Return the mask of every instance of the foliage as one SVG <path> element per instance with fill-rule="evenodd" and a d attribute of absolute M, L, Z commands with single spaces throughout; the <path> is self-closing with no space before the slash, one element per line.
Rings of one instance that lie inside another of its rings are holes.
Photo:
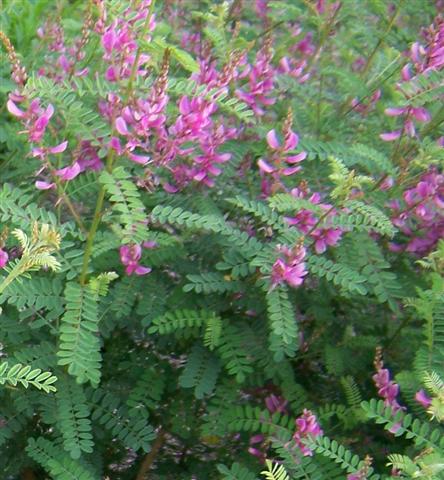
<path fill-rule="evenodd" d="M 403 478 L 441 479 L 444 474 L 444 270 L 443 3 L 369 0 L 222 1 L 118 0 L 2 0 L 0 16 L 0 220 L 0 479 L 97 480 L 101 479 L 348 480 Z"/>

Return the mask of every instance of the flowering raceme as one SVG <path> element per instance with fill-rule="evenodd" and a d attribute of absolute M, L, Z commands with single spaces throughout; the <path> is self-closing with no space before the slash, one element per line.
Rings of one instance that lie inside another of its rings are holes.
<path fill-rule="evenodd" d="M 267 39 L 262 48 L 258 52 L 254 64 L 250 68 L 248 77 L 249 79 L 248 85 L 242 89 L 238 89 L 236 93 L 238 97 L 251 107 L 257 116 L 261 116 L 265 114 L 264 107 L 275 104 L 275 100 L 271 95 L 274 84 L 274 68 L 271 63 L 272 58 L 271 39 Z"/>
<path fill-rule="evenodd" d="M 398 139 L 403 133 L 410 137 L 414 137 L 416 133 L 416 129 L 413 120 L 423 123 L 431 121 L 430 115 L 426 109 L 421 107 L 404 107 L 402 108 L 387 108 L 385 111 L 386 115 L 391 116 L 401 116 L 404 120 L 404 124 L 403 128 L 398 130 L 381 134 L 380 139 L 387 141 L 392 141 Z"/>
<path fill-rule="evenodd" d="M 134 68 L 138 76 L 145 76 L 147 72 L 143 67 L 150 58 L 147 54 L 141 54 L 137 55 L 137 41 L 147 41 L 151 38 L 149 34 L 144 38 L 140 38 L 140 32 L 137 32 L 137 25 L 144 20 L 149 20 L 147 31 L 152 32 L 156 25 L 155 16 L 150 14 L 150 10 L 151 0 L 143 0 L 139 5 L 138 11 L 136 15 L 131 7 L 127 8 L 120 17 L 104 28 L 101 41 L 104 52 L 103 58 L 109 65 L 105 73 L 105 79 L 110 82 L 114 83 L 131 76 Z"/>
<path fill-rule="evenodd" d="M 398 200 L 394 200 L 390 202 L 393 214 L 392 220 L 395 226 L 404 234 L 408 241 L 404 244 L 391 242 L 391 249 L 395 251 L 405 250 L 409 252 L 421 254 L 426 254 L 434 248 L 439 240 L 444 237 L 444 175 L 440 173 L 437 170 L 433 169 L 423 175 L 415 187 L 406 190 L 403 194 L 404 205 Z"/>
<path fill-rule="evenodd" d="M 54 107 L 50 104 L 45 108 L 41 107 L 39 98 L 31 101 L 26 111 L 22 111 L 15 103 L 12 98 L 17 99 L 17 95 L 14 96 L 7 101 L 7 108 L 10 113 L 16 117 L 21 119 L 26 129 L 21 133 L 26 133 L 30 141 L 36 143 L 41 143 L 50 119 L 54 113 Z M 19 100 L 24 101 L 24 96 Z"/>
<path fill-rule="evenodd" d="M 9 255 L 8 254 L 4 249 L 0 248 L 0 268 L 4 268 L 7 264 L 9 259 Z"/>
<path fill-rule="evenodd" d="M 279 253 L 283 254 L 284 258 L 278 258 L 272 266 L 271 282 L 272 288 L 283 283 L 287 283 L 293 287 L 298 287 L 303 283 L 304 279 L 308 272 L 304 261 L 306 254 L 306 249 L 302 246 L 297 246 L 292 249 L 285 246 L 281 246 L 277 248 Z"/>
<path fill-rule="evenodd" d="M 385 113 L 389 116 L 402 117 L 403 121 L 403 127 L 394 131 L 383 133 L 379 137 L 385 141 L 393 141 L 401 137 L 402 133 L 413 138 L 416 134 L 416 130 L 414 120 L 421 123 L 425 123 L 431 120 L 430 114 L 426 108 L 417 106 L 409 105 L 411 101 L 409 95 L 403 92 L 402 83 L 413 79 L 417 76 L 426 76 L 431 71 L 440 71 L 444 66 L 444 19 L 439 15 L 431 26 L 426 31 L 426 35 L 427 46 L 423 47 L 420 43 L 416 42 L 411 45 L 409 55 L 411 62 L 406 64 L 401 71 L 402 82 L 398 85 L 398 89 L 403 93 L 406 98 L 407 106 L 395 108 L 386 108 Z"/>
<path fill-rule="evenodd" d="M 302 232 L 310 236 L 314 241 L 314 246 L 316 253 L 320 254 L 326 251 L 327 247 L 337 245 L 342 236 L 342 229 L 328 226 L 329 223 L 336 214 L 336 210 L 329 204 L 321 203 L 321 195 L 317 192 L 310 195 L 310 191 L 303 181 L 300 186 L 291 190 L 291 195 L 296 198 L 307 199 L 315 206 L 319 207 L 321 214 L 319 218 L 312 210 L 302 208 L 292 217 L 285 217 L 288 224 L 297 228 Z M 322 227 L 320 224 L 320 218 L 322 218 Z"/>
<path fill-rule="evenodd" d="M 313 452 L 304 442 L 305 439 L 311 438 L 315 438 L 323 435 L 323 431 L 317 421 L 316 417 L 310 410 L 304 409 L 303 413 L 300 417 L 296 419 L 296 431 L 293 436 L 294 441 L 304 456 L 312 456 Z"/>
<path fill-rule="evenodd" d="M 301 162 L 306 158 L 307 154 L 303 151 L 295 155 L 287 154 L 296 148 L 299 142 L 299 136 L 291 129 L 292 121 L 292 113 L 289 109 L 283 127 L 283 133 L 284 137 L 282 145 L 278 140 L 276 132 L 274 129 L 268 132 L 266 137 L 267 143 L 272 153 L 270 158 L 266 160 L 262 158 L 258 160 L 258 165 L 260 173 L 263 178 L 262 185 L 262 190 L 264 197 L 281 190 L 287 190 L 282 177 L 290 176 L 300 171 L 301 167 L 297 164 Z"/>
<path fill-rule="evenodd" d="M 399 392 L 399 386 L 390 379 L 390 373 L 388 369 L 384 368 L 384 364 L 382 358 L 382 351 L 379 347 L 376 352 L 374 364 L 377 373 L 372 376 L 378 391 L 379 396 L 384 399 L 385 405 L 391 407 L 392 412 L 394 414 L 403 409 L 396 399 Z M 400 429 L 400 424 L 394 424 L 390 430 L 392 433 L 396 433 Z"/>

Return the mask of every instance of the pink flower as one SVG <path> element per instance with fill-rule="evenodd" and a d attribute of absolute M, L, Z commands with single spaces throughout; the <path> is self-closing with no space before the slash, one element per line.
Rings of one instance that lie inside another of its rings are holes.
<path fill-rule="evenodd" d="M 285 398 L 271 394 L 265 398 L 265 403 L 268 410 L 272 413 L 278 412 L 281 413 L 285 413 L 288 402 Z"/>
<path fill-rule="evenodd" d="M 425 408 L 428 408 L 431 404 L 432 402 L 430 398 L 425 392 L 425 391 L 421 389 L 421 390 L 418 391 L 415 396 L 415 400 L 419 403 Z"/>
<path fill-rule="evenodd" d="M 35 187 L 40 190 L 46 190 L 53 189 L 56 187 L 55 183 L 51 183 L 44 181 L 39 181 L 39 180 L 35 182 Z"/>
<path fill-rule="evenodd" d="M 7 105 L 6 105 L 9 112 L 13 115 L 19 118 L 25 118 L 26 115 L 25 112 L 24 112 L 18 108 L 16 104 L 10 99 L 7 101 Z"/>
<path fill-rule="evenodd" d="M 382 358 L 382 353 L 379 347 L 376 352 L 374 363 L 376 370 L 376 374 L 372 377 L 378 390 L 379 396 L 383 398 L 385 405 L 391 407 L 393 414 L 403 409 L 398 402 L 396 398 L 399 392 L 399 386 L 390 379 L 390 373 L 388 369 L 383 368 L 384 364 Z M 399 429 L 401 424 L 395 424 L 390 428 L 389 432 L 396 433 Z"/>
<path fill-rule="evenodd" d="M 61 143 L 60 144 L 53 147 L 37 147 L 32 149 L 32 155 L 33 157 L 37 157 L 37 156 L 43 159 L 49 154 L 57 154 L 62 153 L 66 150 L 68 143 L 69 142 L 65 141 Z"/>
<path fill-rule="evenodd" d="M 403 193 L 402 198 L 406 204 L 403 207 L 399 201 L 390 203 L 389 206 L 393 211 L 392 222 L 400 231 L 405 237 L 407 241 L 403 246 L 399 244 L 391 245 L 391 249 L 403 250 L 416 253 L 423 255 L 432 250 L 433 250 L 439 239 L 444 237 L 444 175 L 439 173 L 434 169 L 432 169 L 420 178 L 417 184 Z"/>
<path fill-rule="evenodd" d="M 270 46 L 267 42 L 257 53 L 256 58 L 249 75 L 249 82 L 245 89 L 237 89 L 236 94 L 239 98 L 250 106 L 257 116 L 261 116 L 265 114 L 263 106 L 271 105 L 275 103 L 275 99 L 270 96 L 274 86 L 274 78 L 275 74 L 274 69 L 271 63 L 272 55 Z"/>
<path fill-rule="evenodd" d="M 383 133 L 379 135 L 382 140 L 387 141 L 393 141 L 399 138 L 401 134 L 401 130 L 397 130 L 391 132 Z"/>
<path fill-rule="evenodd" d="M 298 447 L 301 451 L 304 456 L 312 456 L 313 454 L 312 450 L 307 446 L 305 445 L 304 440 L 313 437 L 315 438 L 322 435 L 323 432 L 318 423 L 316 417 L 310 410 L 304 409 L 302 415 L 295 420 L 296 426 L 296 431 L 293 436 L 293 439 Z"/>
<path fill-rule="evenodd" d="M 55 171 L 56 175 L 60 177 L 63 181 L 68 181 L 73 179 L 79 175 L 81 171 L 81 168 L 78 162 L 76 162 L 72 165 L 63 168 Z"/>
<path fill-rule="evenodd" d="M 284 138 L 282 144 L 278 139 L 276 131 L 273 129 L 268 132 L 266 136 L 267 143 L 272 151 L 271 158 L 267 161 L 262 158 L 257 162 L 261 175 L 264 176 L 262 192 L 264 196 L 268 196 L 273 189 L 272 186 L 278 185 L 285 189 L 283 181 L 281 177 L 291 176 L 301 170 L 300 166 L 293 165 L 299 163 L 305 159 L 307 155 L 306 152 L 301 152 L 295 155 L 286 155 L 289 151 L 293 150 L 297 147 L 299 140 L 299 136 L 291 129 L 292 117 L 290 110 L 284 122 L 283 129 Z M 271 176 L 271 184 L 266 175 Z"/>
<path fill-rule="evenodd" d="M 274 287 L 285 282 L 294 287 L 300 286 L 303 283 L 304 279 L 308 272 L 303 261 L 307 252 L 304 247 L 300 246 L 291 250 L 286 247 L 280 247 L 279 251 L 285 255 L 286 259 L 278 258 L 272 266 L 271 282 L 273 288 Z"/>
<path fill-rule="evenodd" d="M 7 108 L 10 113 L 22 120 L 26 128 L 27 129 L 23 131 L 28 134 L 29 140 L 36 143 L 40 143 L 42 140 L 50 119 L 54 113 L 54 108 L 50 103 L 45 110 L 40 105 L 40 100 L 36 99 L 31 102 L 28 108 L 25 112 L 18 108 L 10 96 L 10 97 L 7 103 Z"/>
<path fill-rule="evenodd" d="M 86 141 L 81 141 L 81 149 L 76 161 L 79 165 L 82 172 L 89 169 L 94 171 L 99 170 L 103 168 L 103 164 L 98 155 L 96 148 L 92 146 L 90 142 Z"/>
<path fill-rule="evenodd" d="M 316 253 L 320 254 L 325 252 L 328 246 L 334 246 L 338 243 L 341 238 L 342 234 L 342 230 L 338 229 L 330 228 L 320 228 L 322 229 L 317 229 L 312 232 L 311 235 L 315 241 L 315 249 Z"/>
<path fill-rule="evenodd" d="M 142 251 L 142 246 L 135 244 L 131 245 L 124 245 L 120 247 L 120 259 L 123 265 L 126 266 L 125 272 L 129 276 L 135 273 L 137 275 L 143 275 L 147 274 L 151 272 L 151 268 L 139 265 L 139 261 L 141 257 Z"/>
<path fill-rule="evenodd" d="M 3 249 L 0 248 L 0 268 L 4 268 L 8 262 L 9 258 L 9 256 L 7 252 Z"/>

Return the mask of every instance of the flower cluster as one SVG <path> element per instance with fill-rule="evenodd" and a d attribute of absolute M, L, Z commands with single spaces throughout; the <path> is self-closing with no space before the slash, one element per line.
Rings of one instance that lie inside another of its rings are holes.
<path fill-rule="evenodd" d="M 306 255 L 306 249 L 301 245 L 296 245 L 293 249 L 283 246 L 278 246 L 278 252 L 283 255 L 283 258 L 278 258 L 274 263 L 272 267 L 271 282 L 272 288 L 280 284 L 285 283 L 293 287 L 297 287 L 303 284 L 304 278 L 307 274 L 306 266 L 304 262 L 304 259 Z"/>
<path fill-rule="evenodd" d="M 4 46 L 8 54 L 8 60 L 11 66 L 12 71 L 11 78 L 19 87 L 23 87 L 25 84 L 27 79 L 27 75 L 25 67 L 21 65 L 21 63 L 9 38 L 2 32 L 0 30 L 0 41 Z"/>
<path fill-rule="evenodd" d="M 156 25 L 155 16 L 151 14 L 151 0 L 143 0 L 139 2 L 137 14 L 132 6 L 128 7 L 120 16 L 104 29 L 102 36 L 102 46 L 104 50 L 103 60 L 110 66 L 106 69 L 105 76 L 106 80 L 110 82 L 116 82 L 131 76 L 134 70 L 138 76 L 145 76 L 147 72 L 144 66 L 150 58 L 147 54 L 137 54 L 138 46 L 138 42 L 151 39 L 149 34 L 142 38 L 142 34 L 154 31 Z M 138 26 L 143 21 L 148 21 L 148 32 L 140 32 Z"/>
<path fill-rule="evenodd" d="M 396 399 L 399 392 L 399 386 L 390 379 L 390 373 L 388 369 L 384 368 L 384 364 L 382 358 L 382 350 L 379 346 L 376 351 L 374 362 L 376 373 L 372 377 L 378 391 L 379 396 L 384 399 L 385 405 L 391 407 L 393 414 L 403 409 Z M 394 433 L 399 430 L 400 424 L 396 424 L 389 430 Z"/>
<path fill-rule="evenodd" d="M 277 69 L 277 73 L 287 75 L 295 79 L 300 83 L 306 82 L 310 77 L 310 72 L 306 70 L 309 63 L 309 59 L 315 54 L 316 48 L 313 42 L 313 36 L 311 32 L 307 33 L 301 38 L 299 38 L 303 31 L 300 25 L 294 25 L 291 30 L 291 34 L 292 38 L 297 38 L 293 45 L 290 46 L 288 50 L 288 55 L 284 55 L 280 60 Z"/>
<path fill-rule="evenodd" d="M 267 445 L 265 436 L 262 434 L 256 434 L 250 438 L 248 452 L 264 462 L 266 455 Z M 267 408 L 270 413 L 285 413 L 287 412 L 286 408 L 288 404 L 288 401 L 282 397 L 274 394 L 269 394 L 265 399 L 265 404 Z"/>
<path fill-rule="evenodd" d="M 317 421 L 316 417 L 310 410 L 304 409 L 303 413 L 300 417 L 296 419 L 296 431 L 293 436 L 293 440 L 304 456 L 312 456 L 313 452 L 303 441 L 310 438 L 315 438 L 321 436 L 323 432 L 320 426 Z"/>
<path fill-rule="evenodd" d="M 431 120 L 430 113 L 423 107 L 410 105 L 411 101 L 408 94 L 404 93 L 402 86 L 402 82 L 411 80 L 416 76 L 421 75 L 426 75 L 431 71 L 441 70 L 444 66 L 444 20 L 439 14 L 433 24 L 426 30 L 425 34 L 426 46 L 424 47 L 418 42 L 413 43 L 410 49 L 410 62 L 403 67 L 401 74 L 402 81 L 397 87 L 406 98 L 406 106 L 399 108 L 386 108 L 385 113 L 389 116 L 400 116 L 403 120 L 403 126 L 399 129 L 393 131 L 380 134 L 380 138 L 385 141 L 392 141 L 398 139 L 404 134 L 411 137 L 416 136 L 416 130 L 414 121 L 425 123 Z"/>
<path fill-rule="evenodd" d="M 328 246 L 334 246 L 338 243 L 342 236 L 343 231 L 339 228 L 329 226 L 329 223 L 336 214 L 336 211 L 331 204 L 321 203 L 321 195 L 317 192 L 311 193 L 305 182 L 301 182 L 299 187 L 292 189 L 290 193 L 293 197 L 307 200 L 316 207 L 315 211 L 302 208 L 292 217 L 286 217 L 286 221 L 291 225 L 299 229 L 299 230 L 313 239 L 315 251 L 319 254 L 325 252 Z"/>
<path fill-rule="evenodd" d="M 115 130 L 123 139 L 115 136 L 110 140 L 110 146 L 120 155 L 125 154 L 128 158 L 136 163 L 144 165 L 150 161 L 150 156 L 146 154 L 149 149 L 151 136 L 155 133 L 162 138 L 167 138 L 167 133 L 165 127 L 166 118 L 165 111 L 169 98 L 166 92 L 167 78 L 169 66 L 169 56 L 167 52 L 164 58 L 163 64 L 159 75 L 152 88 L 148 98 L 144 98 L 130 99 L 130 103 L 122 108 L 121 102 L 119 98 L 110 97 L 109 105 L 111 110 L 107 111 L 105 105 L 103 112 L 112 122 L 116 112 L 120 109 L 117 116 L 114 121 Z M 142 150 L 144 154 L 140 154 L 134 153 L 136 149 Z M 121 139 L 124 141 L 124 147 L 122 145 Z"/>
<path fill-rule="evenodd" d="M 28 108 L 24 111 L 17 106 L 17 103 L 25 102 L 27 98 L 17 93 L 11 93 L 7 104 L 7 108 L 10 113 L 21 120 L 26 129 L 20 133 L 26 133 L 30 142 L 41 145 L 36 147 L 32 148 L 32 156 L 40 158 L 42 165 L 36 174 L 38 175 L 47 170 L 50 174 L 59 176 L 63 180 L 69 180 L 74 176 L 68 167 L 67 169 L 54 170 L 49 161 L 49 155 L 59 154 L 64 152 L 67 148 L 68 142 L 64 141 L 53 147 L 47 147 L 42 145 L 45 133 L 50 120 L 54 113 L 54 107 L 50 103 L 46 108 L 42 107 L 39 98 L 32 100 L 29 104 Z M 39 189 L 44 190 L 54 188 L 56 184 L 43 180 L 37 180 L 35 185 Z"/>
<path fill-rule="evenodd" d="M 404 244 L 391 243 L 391 249 L 395 251 L 399 251 L 403 250 L 423 255 L 433 250 L 439 240 L 444 237 L 444 175 L 440 173 L 436 170 L 432 169 L 421 177 L 419 182 L 413 187 L 405 191 L 403 195 L 404 205 L 398 200 L 394 200 L 389 203 L 393 213 L 392 221 L 406 237 L 408 241 Z"/>
<path fill-rule="evenodd" d="M 410 80 L 415 75 L 424 74 L 432 70 L 441 70 L 444 66 L 444 58 L 443 54 L 444 42 L 444 18 L 439 14 L 435 19 L 432 25 L 429 26 L 424 33 L 424 38 L 426 46 L 421 45 L 418 41 L 412 44 L 410 50 L 410 63 L 406 64 L 402 71 L 402 76 L 403 80 Z"/>
<path fill-rule="evenodd" d="M 271 62 L 273 56 L 271 46 L 271 38 L 267 38 L 262 48 L 258 51 L 253 65 L 248 67 L 248 84 L 242 89 L 238 89 L 236 93 L 238 97 L 251 107 L 257 116 L 261 116 L 265 114 L 264 107 L 275 104 L 275 99 L 271 95 L 274 85 L 275 70 Z"/>
<path fill-rule="evenodd" d="M 412 137 L 416 136 L 416 128 L 413 120 L 423 123 L 429 122 L 431 119 L 430 115 L 426 109 L 422 107 L 418 107 L 406 106 L 408 107 L 394 108 L 387 108 L 385 111 L 386 115 L 395 117 L 399 116 L 403 118 L 403 127 L 397 130 L 380 134 L 380 138 L 385 141 L 393 141 L 400 138 L 402 134 Z"/>
<path fill-rule="evenodd" d="M 282 145 L 279 141 L 275 129 L 269 131 L 266 137 L 268 145 L 271 151 L 271 155 L 268 160 L 260 159 L 257 163 L 262 177 L 262 193 L 267 196 L 281 189 L 287 190 L 282 180 L 282 176 L 290 176 L 300 171 L 301 167 L 297 164 L 304 160 L 307 155 L 304 151 L 294 155 L 288 153 L 296 149 L 299 142 L 299 136 L 291 129 L 292 119 L 292 113 L 290 109 L 283 125 L 283 133 L 284 137 Z"/>
<path fill-rule="evenodd" d="M 87 11 L 81 35 L 75 39 L 71 45 L 66 45 L 63 27 L 58 21 L 47 20 L 44 25 L 37 30 L 37 35 L 41 39 L 42 43 L 46 43 L 46 49 L 48 53 L 45 57 L 45 64 L 38 69 L 38 74 L 52 79 L 56 83 L 72 77 L 81 77 L 86 76 L 89 72 L 89 67 L 77 68 L 86 55 L 84 48 L 89 40 L 92 26 L 92 18 L 90 10 Z"/>

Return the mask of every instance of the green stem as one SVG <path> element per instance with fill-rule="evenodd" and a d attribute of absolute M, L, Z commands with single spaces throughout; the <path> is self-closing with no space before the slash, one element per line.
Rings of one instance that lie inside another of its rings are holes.
<path fill-rule="evenodd" d="M 57 192 L 60 197 L 63 201 L 69 210 L 81 231 L 85 234 L 86 233 L 86 229 L 80 217 L 76 211 L 71 201 L 68 196 L 65 192 L 62 185 L 53 168 L 50 165 L 50 170 L 53 180 L 55 183 L 57 188 Z"/>
<path fill-rule="evenodd" d="M 135 57 L 127 87 L 126 96 L 127 102 L 130 97 L 134 81 L 135 80 L 138 67 L 139 60 L 142 52 L 141 46 L 139 44 Z M 148 13 L 145 21 L 141 35 L 141 40 L 144 40 L 148 32 L 149 26 L 154 10 L 155 4 L 155 0 L 151 0 Z"/>
<path fill-rule="evenodd" d="M 324 219 L 328 217 L 329 214 L 333 212 L 336 207 L 334 206 L 331 207 L 321 215 L 315 225 L 309 230 L 305 236 L 307 237 L 311 235 L 321 223 Z"/>
<path fill-rule="evenodd" d="M 385 31 L 378 41 L 368 58 L 366 63 L 361 73 L 361 76 L 364 77 L 368 72 L 376 54 L 382 45 L 392 29 L 396 19 L 405 0 L 401 0 L 398 5 L 390 20 L 388 25 Z"/>
<path fill-rule="evenodd" d="M 341 4 L 335 11 L 333 15 L 329 18 L 327 23 L 325 27 L 322 31 L 320 40 L 313 55 L 312 55 L 308 64 L 305 70 L 306 72 L 310 72 L 311 69 L 315 63 L 317 61 L 322 48 L 327 39 L 329 38 L 331 29 L 338 14 L 341 7 Z"/>
<path fill-rule="evenodd" d="M 361 79 L 365 77 L 369 70 L 372 64 L 376 54 L 382 45 L 392 29 L 404 1 L 405 0 L 401 0 L 391 18 L 387 27 L 385 31 L 379 39 L 369 56 L 360 74 Z M 349 110 L 344 114 L 343 111 L 345 107 L 349 105 L 353 98 L 353 96 L 349 96 L 342 104 L 339 109 L 339 115 L 346 115 L 350 110 Z M 352 111 L 354 108 L 352 106 Z"/>
<path fill-rule="evenodd" d="M 324 78 L 322 74 L 320 76 L 319 85 L 318 96 L 316 110 L 316 135 L 318 139 L 320 138 L 321 134 L 321 109 L 323 90 L 323 82 Z"/>
<path fill-rule="evenodd" d="M 19 261 L 15 266 L 9 273 L 7 276 L 0 285 L 0 296 L 8 286 L 18 277 L 23 273 L 22 265 L 23 261 Z"/>
<path fill-rule="evenodd" d="M 80 284 L 83 285 L 86 283 L 86 278 L 93 246 L 98 227 L 100 223 L 102 214 L 102 209 L 104 204 L 105 194 L 105 190 L 103 186 L 102 186 L 99 192 L 97 200 L 93 220 L 90 229 L 88 233 L 86 245 L 84 254 L 83 259 L 82 270 L 80 276 Z"/>

